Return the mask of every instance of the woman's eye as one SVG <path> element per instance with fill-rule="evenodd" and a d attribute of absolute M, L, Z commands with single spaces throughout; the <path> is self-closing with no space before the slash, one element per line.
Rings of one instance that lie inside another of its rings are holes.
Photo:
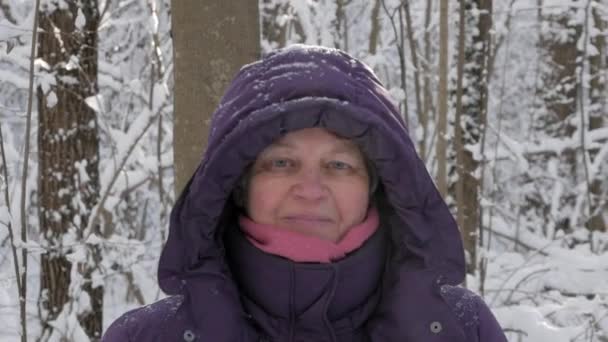
<path fill-rule="evenodd" d="M 287 158 L 269 158 L 264 164 L 265 169 L 269 170 L 270 171 L 283 171 L 292 170 L 295 165 L 295 164 L 294 160 Z"/>
<path fill-rule="evenodd" d="M 331 161 L 329 164 L 329 165 L 332 169 L 343 170 L 348 170 L 352 168 L 351 165 L 341 161 Z"/>
<path fill-rule="evenodd" d="M 284 168 L 290 166 L 290 161 L 286 159 L 275 159 L 271 161 L 271 163 L 272 167 L 277 168 Z"/>

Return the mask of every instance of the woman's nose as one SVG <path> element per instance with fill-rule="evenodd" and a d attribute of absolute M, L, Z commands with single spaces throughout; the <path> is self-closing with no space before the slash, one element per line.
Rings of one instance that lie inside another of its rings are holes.
<path fill-rule="evenodd" d="M 322 177 L 321 170 L 311 168 L 301 170 L 297 176 L 296 182 L 293 187 L 293 194 L 299 198 L 309 200 L 319 200 L 323 198 L 327 195 L 327 189 Z"/>

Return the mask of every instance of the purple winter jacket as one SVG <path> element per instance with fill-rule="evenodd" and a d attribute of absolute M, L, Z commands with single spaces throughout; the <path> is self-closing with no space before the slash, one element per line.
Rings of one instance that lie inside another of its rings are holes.
<path fill-rule="evenodd" d="M 213 116 L 208 146 L 203 160 L 172 210 L 169 236 L 160 259 L 158 273 L 160 287 L 169 297 L 153 304 L 126 313 L 112 324 L 103 336 L 103 341 L 200 341 L 223 342 L 283 341 L 372 342 L 386 341 L 413 342 L 507 342 L 498 323 L 481 298 L 458 286 L 464 279 L 464 252 L 458 228 L 416 152 L 400 114 L 385 89 L 367 66 L 339 50 L 298 45 L 280 50 L 255 63 L 243 67 L 234 79 Z M 323 127 L 341 136 L 354 140 L 373 163 L 381 183 L 374 199 L 380 213 L 380 229 L 360 248 L 339 261 L 327 264 L 298 263 L 260 251 L 246 239 L 238 228 L 238 212 L 230 196 L 244 169 L 253 162 L 260 151 L 285 133 L 307 127 Z"/>

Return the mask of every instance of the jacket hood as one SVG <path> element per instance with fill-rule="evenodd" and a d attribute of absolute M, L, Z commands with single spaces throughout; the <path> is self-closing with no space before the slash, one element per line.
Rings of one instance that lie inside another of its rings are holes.
<path fill-rule="evenodd" d="M 327 48 L 297 45 L 273 52 L 260 61 L 244 66 L 235 77 L 213 115 L 207 148 L 200 164 L 178 199 L 171 213 L 169 236 L 160 258 L 158 276 L 160 287 L 167 294 L 182 293 L 191 279 L 204 277 L 210 280 L 203 286 L 211 291 L 233 291 L 219 231 L 221 215 L 242 172 L 267 145 L 288 132 L 308 127 L 323 127 L 343 137 L 353 139 L 375 165 L 386 199 L 394 214 L 386 222 L 396 228 L 393 242 L 418 258 L 425 269 L 442 278 L 442 283 L 457 284 L 463 281 L 465 268 L 463 248 L 458 228 L 454 220 L 417 153 L 400 114 L 385 89 L 367 66 L 342 51 Z"/>

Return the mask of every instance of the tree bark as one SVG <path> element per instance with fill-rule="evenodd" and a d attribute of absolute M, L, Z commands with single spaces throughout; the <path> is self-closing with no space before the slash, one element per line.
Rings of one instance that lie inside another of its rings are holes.
<path fill-rule="evenodd" d="M 281 26 L 277 19 L 281 15 L 286 15 L 289 8 L 289 4 L 277 4 L 270 0 L 263 0 L 261 3 L 262 25 L 261 30 L 262 37 L 270 43 L 275 48 L 285 47 L 287 40 L 287 29 L 289 24 L 283 22 Z"/>
<path fill-rule="evenodd" d="M 175 54 L 175 102 L 174 141 L 175 191 L 181 192 L 200 160 L 206 146 L 211 116 L 229 82 L 241 66 L 260 58 L 260 39 L 257 1 L 238 2 L 214 0 L 205 1 L 195 0 L 181 0 L 173 2 L 172 13 L 172 29 Z"/>
<path fill-rule="evenodd" d="M 606 23 L 596 5 L 591 8 L 593 24 L 598 33 L 593 35 L 590 40 L 597 53 L 589 57 L 590 73 L 591 78 L 589 82 L 590 90 L 589 130 L 598 129 L 604 127 L 604 118 L 607 114 L 606 97 L 606 39 L 604 35 L 606 34 Z M 608 202 L 607 198 L 601 199 L 607 195 L 602 192 L 602 182 L 601 177 L 596 177 L 590 180 L 590 190 L 592 201 L 590 205 L 591 216 L 585 224 L 587 228 L 593 231 L 608 231 L 607 225 L 602 214 L 608 212 Z M 590 157 L 594 159 L 597 153 L 590 153 Z"/>
<path fill-rule="evenodd" d="M 369 45 L 368 50 L 371 55 L 376 55 L 381 26 L 379 18 L 379 12 L 381 3 L 379 2 L 382 0 L 375 0 L 374 5 L 371 12 L 371 27 L 370 32 Z"/>
<path fill-rule="evenodd" d="M 336 7 L 334 24 L 335 30 L 335 36 L 334 47 L 343 50 L 348 51 L 348 27 L 346 13 L 346 6 L 348 6 L 352 0 L 336 0 Z"/>
<path fill-rule="evenodd" d="M 434 107 L 433 104 L 433 97 L 431 89 L 431 71 L 430 67 L 432 59 L 431 27 L 430 27 L 433 9 L 432 5 L 434 0 L 427 0 L 427 5 L 425 11 L 424 51 L 424 60 L 421 66 L 424 73 L 423 102 L 422 108 L 423 116 L 427 118 L 427 120 L 432 122 L 436 120 Z M 431 153 L 428 153 L 428 155 L 424 157 L 426 161 Z M 432 142 L 429 142 L 429 147 L 432 147 Z"/>
<path fill-rule="evenodd" d="M 98 132 L 95 112 L 85 104 L 85 98 L 97 94 L 97 32 L 99 17 L 97 1 L 77 2 L 72 1 L 64 8 L 45 6 L 40 10 L 40 27 L 38 56 L 48 64 L 56 82 L 49 90 L 38 87 L 37 92 L 39 119 L 38 128 L 39 176 L 39 215 L 41 235 L 50 250 L 41 255 L 41 306 L 46 314 L 43 318 L 43 336 L 48 338 L 54 329 L 49 323 L 56 318 L 65 306 L 82 298 L 71 298 L 69 292 L 72 264 L 66 257 L 73 247 L 61 245 L 68 235 L 77 241 L 81 241 L 92 207 L 98 202 L 99 184 Z M 91 257 L 76 266 L 84 280 L 84 289 L 90 300 L 90 309 L 78 315 L 79 324 L 93 341 L 102 337 L 103 286 L 94 287 L 91 277 L 100 253 L 92 246 L 87 255 Z"/>
<path fill-rule="evenodd" d="M 437 163 L 437 176 L 436 180 L 439 192 L 445 197 L 448 189 L 447 184 L 447 122 L 448 100 L 448 43 L 449 34 L 448 27 L 449 0 L 440 0 L 440 25 L 439 44 L 440 48 L 439 55 L 439 81 L 438 102 L 437 135 L 436 155 Z"/>
<path fill-rule="evenodd" d="M 544 67 L 541 73 L 542 87 L 539 93 L 543 107 L 537 120 L 533 122 L 532 129 L 540 133 L 541 138 L 545 136 L 558 139 L 569 139 L 576 131 L 574 121 L 577 111 L 577 69 L 579 54 L 577 43 L 581 38 L 582 32 L 582 27 L 578 20 L 573 20 L 577 10 L 577 0 L 573 0 L 573 5 L 558 11 L 547 8 L 539 12 L 539 20 L 544 22 L 539 39 L 539 45 L 540 57 Z M 577 195 L 575 190 L 566 188 L 558 201 L 546 200 L 544 192 L 548 188 L 540 186 L 535 192 L 526 193 L 526 203 L 523 210 L 543 219 L 542 234 L 547 237 L 554 237 L 557 231 L 561 230 L 566 233 L 570 233 L 576 223 L 571 221 L 568 208 L 575 208 Z M 548 154 L 540 155 L 528 162 L 536 168 L 545 170 L 549 164 L 557 165 L 556 169 L 557 177 L 570 181 L 574 184 L 578 183 L 577 166 L 577 154 L 572 150 L 564 150 L 559 156 L 553 156 Z M 537 182 L 535 178 L 529 177 L 528 182 Z"/>
<path fill-rule="evenodd" d="M 487 68 L 488 55 L 490 42 L 490 32 L 492 25 L 492 0 L 465 0 L 460 3 L 464 8 L 464 14 L 461 7 L 461 14 L 460 21 L 464 20 L 464 31 L 460 33 L 460 39 L 464 47 L 459 53 L 464 53 L 464 63 L 462 77 L 460 96 L 465 97 L 466 101 L 459 99 L 458 115 L 456 120 L 457 160 L 458 178 L 456 186 L 456 199 L 459 222 L 467 255 L 467 271 L 473 274 L 476 270 L 478 232 L 480 225 L 480 185 L 478 173 L 479 161 L 475 159 L 473 152 L 464 146 L 477 146 L 481 145 L 483 128 L 486 119 L 488 87 Z M 462 87 L 465 83 L 468 87 Z"/>
<path fill-rule="evenodd" d="M 566 119 L 576 113 L 576 88 L 575 83 L 577 79 L 576 70 L 576 62 L 578 51 L 576 44 L 582 34 L 582 28 L 578 24 L 573 27 L 571 18 L 573 9 L 563 13 L 547 15 L 543 20 L 548 21 L 551 27 L 545 34 L 541 43 L 545 49 L 546 61 L 552 69 L 543 75 L 544 85 L 547 90 L 543 97 L 548 113 L 542 123 L 551 137 L 570 137 L 576 128 Z M 564 40 L 564 33 L 568 35 Z"/>

